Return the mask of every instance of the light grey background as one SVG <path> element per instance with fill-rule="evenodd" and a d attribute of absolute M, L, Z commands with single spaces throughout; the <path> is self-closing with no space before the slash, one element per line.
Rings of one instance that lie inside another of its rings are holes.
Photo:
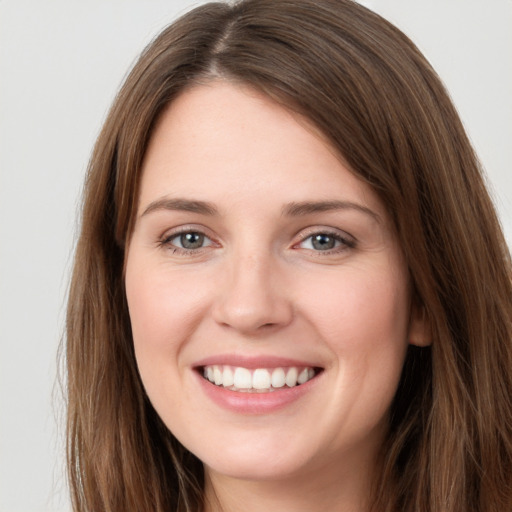
<path fill-rule="evenodd" d="M 78 199 L 90 151 L 110 103 L 127 70 L 139 52 L 160 29 L 197 2 L 183 0 L 0 0 L 0 512 L 33 512 L 70 510 L 63 473 L 62 426 L 63 409 L 59 394 L 55 393 L 57 348 L 61 337 Z M 509 173 L 512 159 L 512 0 L 360 0 L 404 29 L 426 54 L 445 81 L 488 173 L 508 240 L 512 242 L 512 177 Z"/>

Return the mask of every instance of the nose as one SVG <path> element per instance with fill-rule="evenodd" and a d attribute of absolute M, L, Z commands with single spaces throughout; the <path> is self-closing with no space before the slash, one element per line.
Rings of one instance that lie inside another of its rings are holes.
<path fill-rule="evenodd" d="M 234 261 L 226 262 L 226 270 L 219 277 L 220 284 L 216 302 L 213 308 L 213 315 L 216 322 L 246 335 L 257 335 L 278 329 L 287 325 L 293 320 L 293 305 L 285 285 L 282 271 L 269 254 L 234 257 Z"/>

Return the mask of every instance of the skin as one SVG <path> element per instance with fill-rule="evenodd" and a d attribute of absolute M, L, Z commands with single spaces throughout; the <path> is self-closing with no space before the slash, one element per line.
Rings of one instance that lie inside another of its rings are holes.
<path fill-rule="evenodd" d="M 165 110 L 156 127 L 145 157 L 136 223 L 127 251 L 125 280 L 137 363 L 144 386 L 156 410 L 172 433 L 205 463 L 207 510 L 278 510 L 282 511 L 363 510 L 375 459 L 386 430 L 387 411 L 395 393 L 408 344 L 425 344 L 424 326 L 411 305 L 408 273 L 385 208 L 370 188 L 354 176 L 326 140 L 308 122 L 250 88 L 218 81 L 188 89 Z M 297 358 L 323 369 L 300 398 L 270 413 L 242 413 L 221 407 L 205 394 L 196 366 L 201 359 L 225 354 L 250 357 L 273 356 Z M 205 234 L 203 246 L 184 251 L 180 231 Z M 334 246 L 326 251 L 313 244 L 312 235 L 324 233 L 333 238 Z M 342 208 L 294 208 L 290 205 L 343 201 Z M 206 202 L 216 211 L 203 211 L 185 200 Z"/>

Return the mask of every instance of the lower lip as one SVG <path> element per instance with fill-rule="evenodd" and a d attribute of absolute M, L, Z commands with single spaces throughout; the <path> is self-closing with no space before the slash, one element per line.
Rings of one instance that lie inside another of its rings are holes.
<path fill-rule="evenodd" d="M 291 388 L 281 388 L 271 392 L 263 393 L 237 392 L 215 385 L 203 377 L 197 372 L 195 372 L 199 381 L 200 385 L 207 396 L 215 403 L 221 407 L 230 411 L 242 414 L 268 414 L 284 408 L 299 400 L 312 390 L 315 385 L 319 375 L 305 383 Z"/>

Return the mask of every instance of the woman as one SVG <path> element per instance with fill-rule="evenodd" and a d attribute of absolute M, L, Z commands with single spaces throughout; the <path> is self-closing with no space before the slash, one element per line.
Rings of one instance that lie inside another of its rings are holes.
<path fill-rule="evenodd" d="M 511 304 L 510 259 L 474 153 L 440 80 L 411 42 L 385 20 L 349 0 L 246 0 L 234 5 L 208 4 L 193 10 L 164 31 L 143 53 L 121 89 L 101 133 L 90 164 L 69 303 L 67 330 L 69 471 L 75 510 L 206 511 L 230 510 L 501 511 L 512 508 Z"/>

